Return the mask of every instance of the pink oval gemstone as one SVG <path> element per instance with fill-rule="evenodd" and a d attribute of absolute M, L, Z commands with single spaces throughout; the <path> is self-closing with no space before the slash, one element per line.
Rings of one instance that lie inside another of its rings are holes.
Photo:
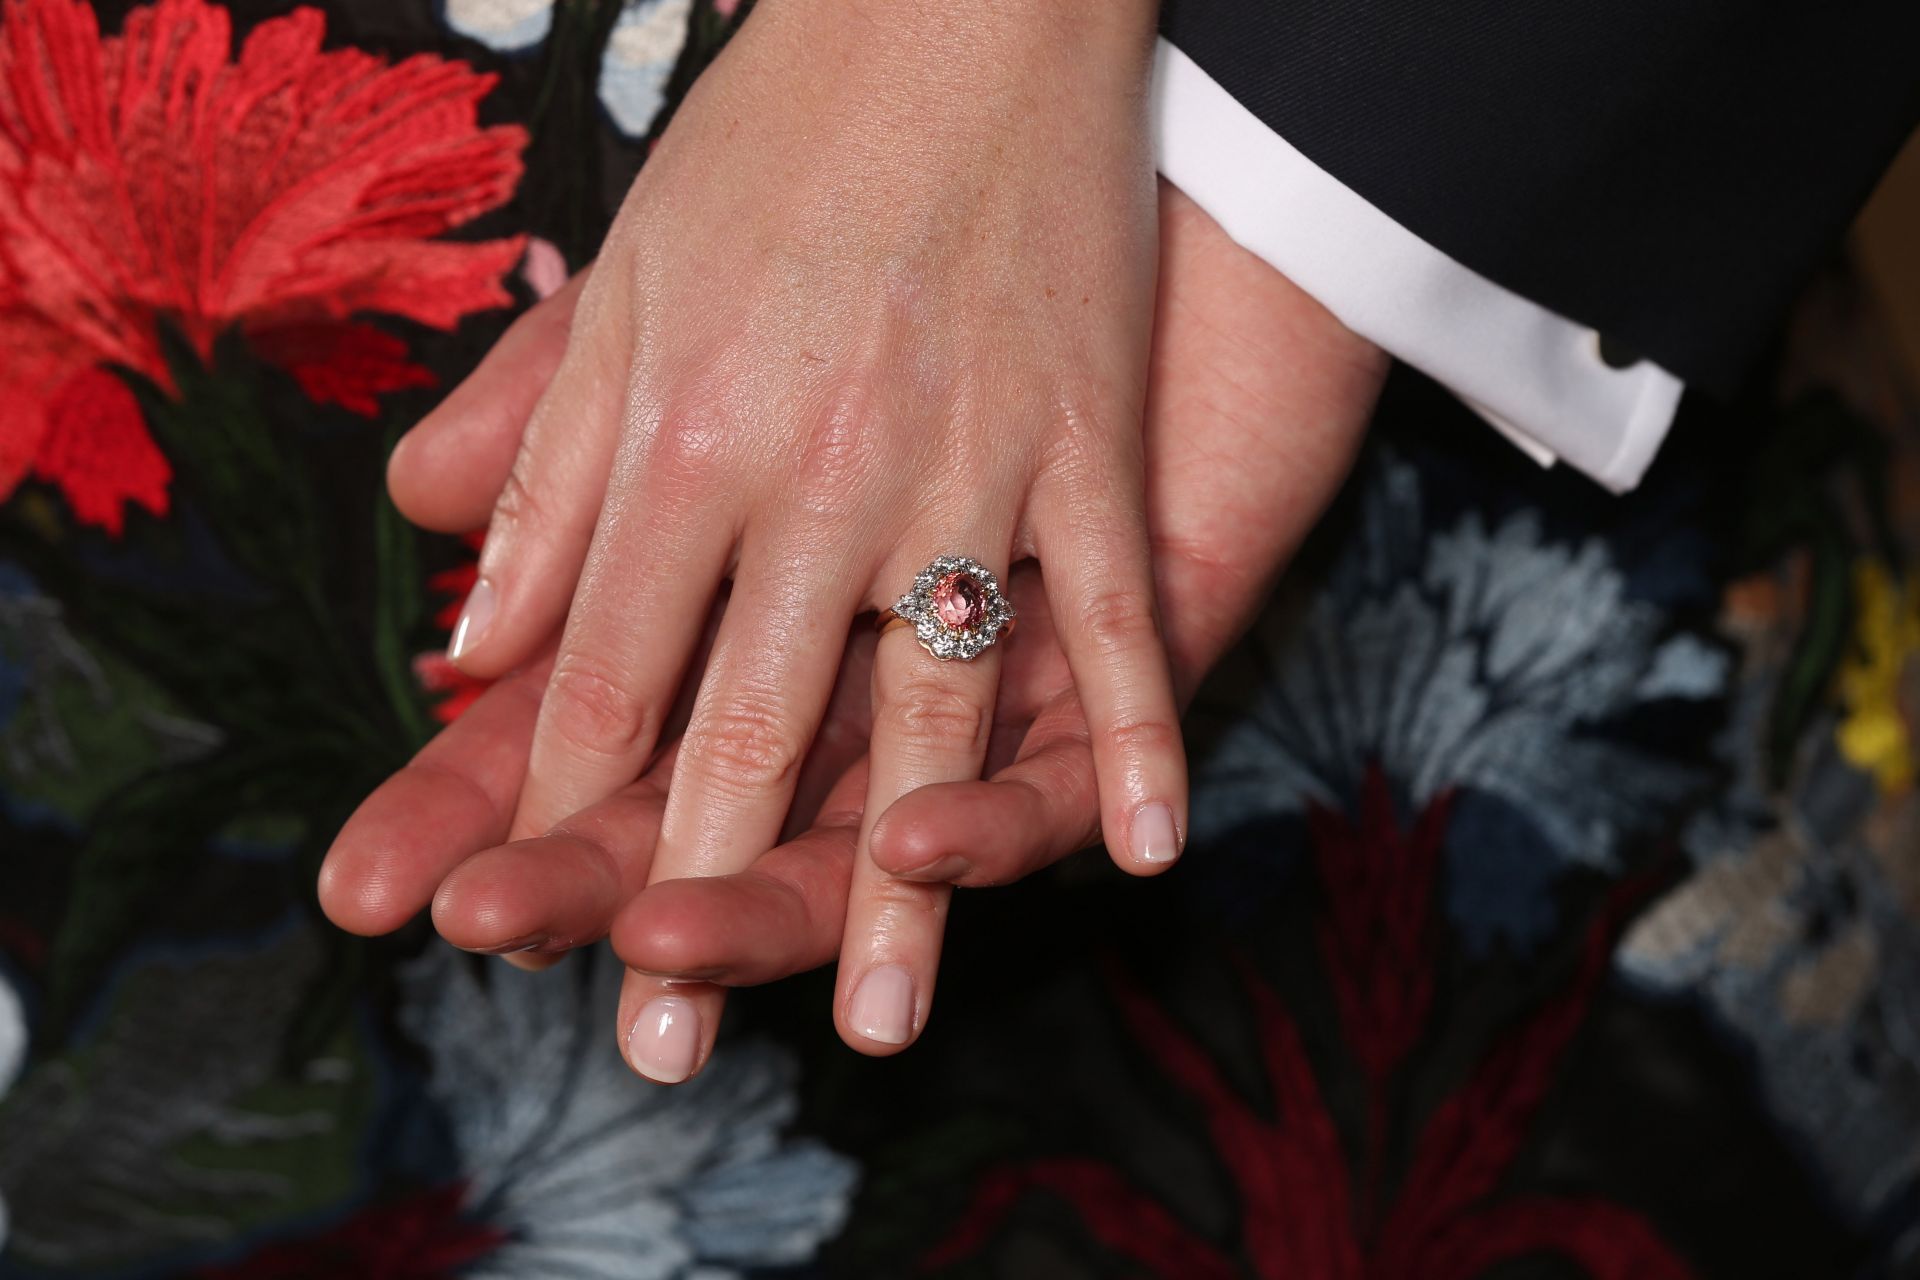
<path fill-rule="evenodd" d="M 986 612 L 986 595 L 982 586 L 970 573 L 956 569 L 938 580 L 933 589 L 932 598 L 935 611 L 940 621 L 947 627 L 954 630 L 968 630 L 979 626 L 984 620 Z"/>

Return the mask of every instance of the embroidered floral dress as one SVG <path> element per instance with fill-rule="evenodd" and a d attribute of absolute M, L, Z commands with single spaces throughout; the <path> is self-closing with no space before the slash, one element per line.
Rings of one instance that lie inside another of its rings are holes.
<path fill-rule="evenodd" d="M 1920 446 L 1914 408 L 1843 278 L 1808 298 L 1784 376 L 1730 409 L 1692 408 L 1644 489 L 1623 501 L 1509 455 L 1433 387 L 1397 374 L 1364 461 L 1269 614 L 1195 708 L 1195 845 L 1175 874 L 1139 884 L 1087 857 L 1011 889 L 961 895 L 934 1025 L 909 1056 L 865 1061 L 832 1037 L 825 974 L 747 995 L 699 1081 L 661 1090 L 624 1069 L 609 1034 L 618 966 L 596 949 L 536 976 L 450 952 L 423 928 L 369 942 L 330 929 L 311 898 L 316 862 L 352 805 L 477 693 L 440 654 L 472 572 L 472 544 L 410 530 L 381 494 L 384 452 L 526 306 L 587 260 L 670 108 L 743 15 L 718 0 L 338 0 L 324 6 L 0 0 L 0 1276 L 698 1278 L 775 1274 L 1419 1280 L 1920 1275 Z"/>

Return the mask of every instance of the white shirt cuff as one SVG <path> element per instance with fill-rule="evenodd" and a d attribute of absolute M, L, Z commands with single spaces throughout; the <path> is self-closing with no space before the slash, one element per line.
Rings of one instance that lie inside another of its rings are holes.
<path fill-rule="evenodd" d="M 1310 161 L 1226 91 L 1164 37 L 1158 43 L 1152 99 L 1154 145 L 1160 172 L 1210 214 L 1234 240 L 1275 267 L 1357 333 L 1432 377 L 1544 466 L 1561 459 L 1616 493 L 1637 485 L 1668 432 L 1684 388 L 1679 378 L 1647 360 L 1620 370 L 1602 360 L 1596 332 L 1502 287 L 1428 244 Z"/>

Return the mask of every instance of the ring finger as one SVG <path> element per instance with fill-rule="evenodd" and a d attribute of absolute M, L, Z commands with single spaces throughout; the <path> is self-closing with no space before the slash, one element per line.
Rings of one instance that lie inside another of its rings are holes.
<path fill-rule="evenodd" d="M 948 885 L 907 882 L 880 871 L 869 854 L 873 821 L 898 798 L 924 785 L 979 778 L 990 736 L 1001 658 L 990 638 L 1000 631 L 1005 608 L 994 574 L 979 564 L 945 556 L 928 566 L 897 556 L 879 591 L 912 585 L 909 612 L 918 615 L 918 626 L 892 622 L 877 645 L 872 681 L 873 717 L 868 788 L 849 896 L 835 1004 L 836 1023 L 844 1040 L 853 1048 L 875 1055 L 896 1052 L 917 1038 L 928 1016 L 951 891 Z M 945 545 L 988 556 L 1004 568 L 1010 541 L 1003 524 L 998 538 L 963 535 Z M 968 658 L 983 637 L 989 642 Z"/>

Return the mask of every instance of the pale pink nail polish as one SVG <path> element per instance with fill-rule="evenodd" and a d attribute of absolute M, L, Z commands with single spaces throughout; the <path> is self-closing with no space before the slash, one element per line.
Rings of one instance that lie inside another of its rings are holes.
<path fill-rule="evenodd" d="M 477 579 L 469 594 L 452 635 L 448 651 L 448 659 L 457 661 L 477 644 L 492 620 L 495 612 L 495 591 L 489 579 L 482 577 Z"/>
<path fill-rule="evenodd" d="M 914 988 L 912 978 L 904 968 L 889 964 L 870 971 L 857 985 L 850 1003 L 849 1024 L 854 1031 L 870 1040 L 886 1044 L 903 1044 L 911 1037 L 914 1009 Z"/>
<path fill-rule="evenodd" d="M 677 1084 L 692 1076 L 699 1049 L 699 1015 L 691 1002 L 683 997 L 661 996 L 647 1002 L 629 1033 L 627 1043 L 628 1059 L 635 1069 L 650 1079 L 663 1084 Z"/>
<path fill-rule="evenodd" d="M 1171 808 L 1163 802 L 1153 802 L 1143 806 L 1135 812 L 1131 825 L 1130 844 L 1133 855 L 1140 862 L 1158 864 L 1171 862 L 1179 856 L 1180 848 Z"/>

